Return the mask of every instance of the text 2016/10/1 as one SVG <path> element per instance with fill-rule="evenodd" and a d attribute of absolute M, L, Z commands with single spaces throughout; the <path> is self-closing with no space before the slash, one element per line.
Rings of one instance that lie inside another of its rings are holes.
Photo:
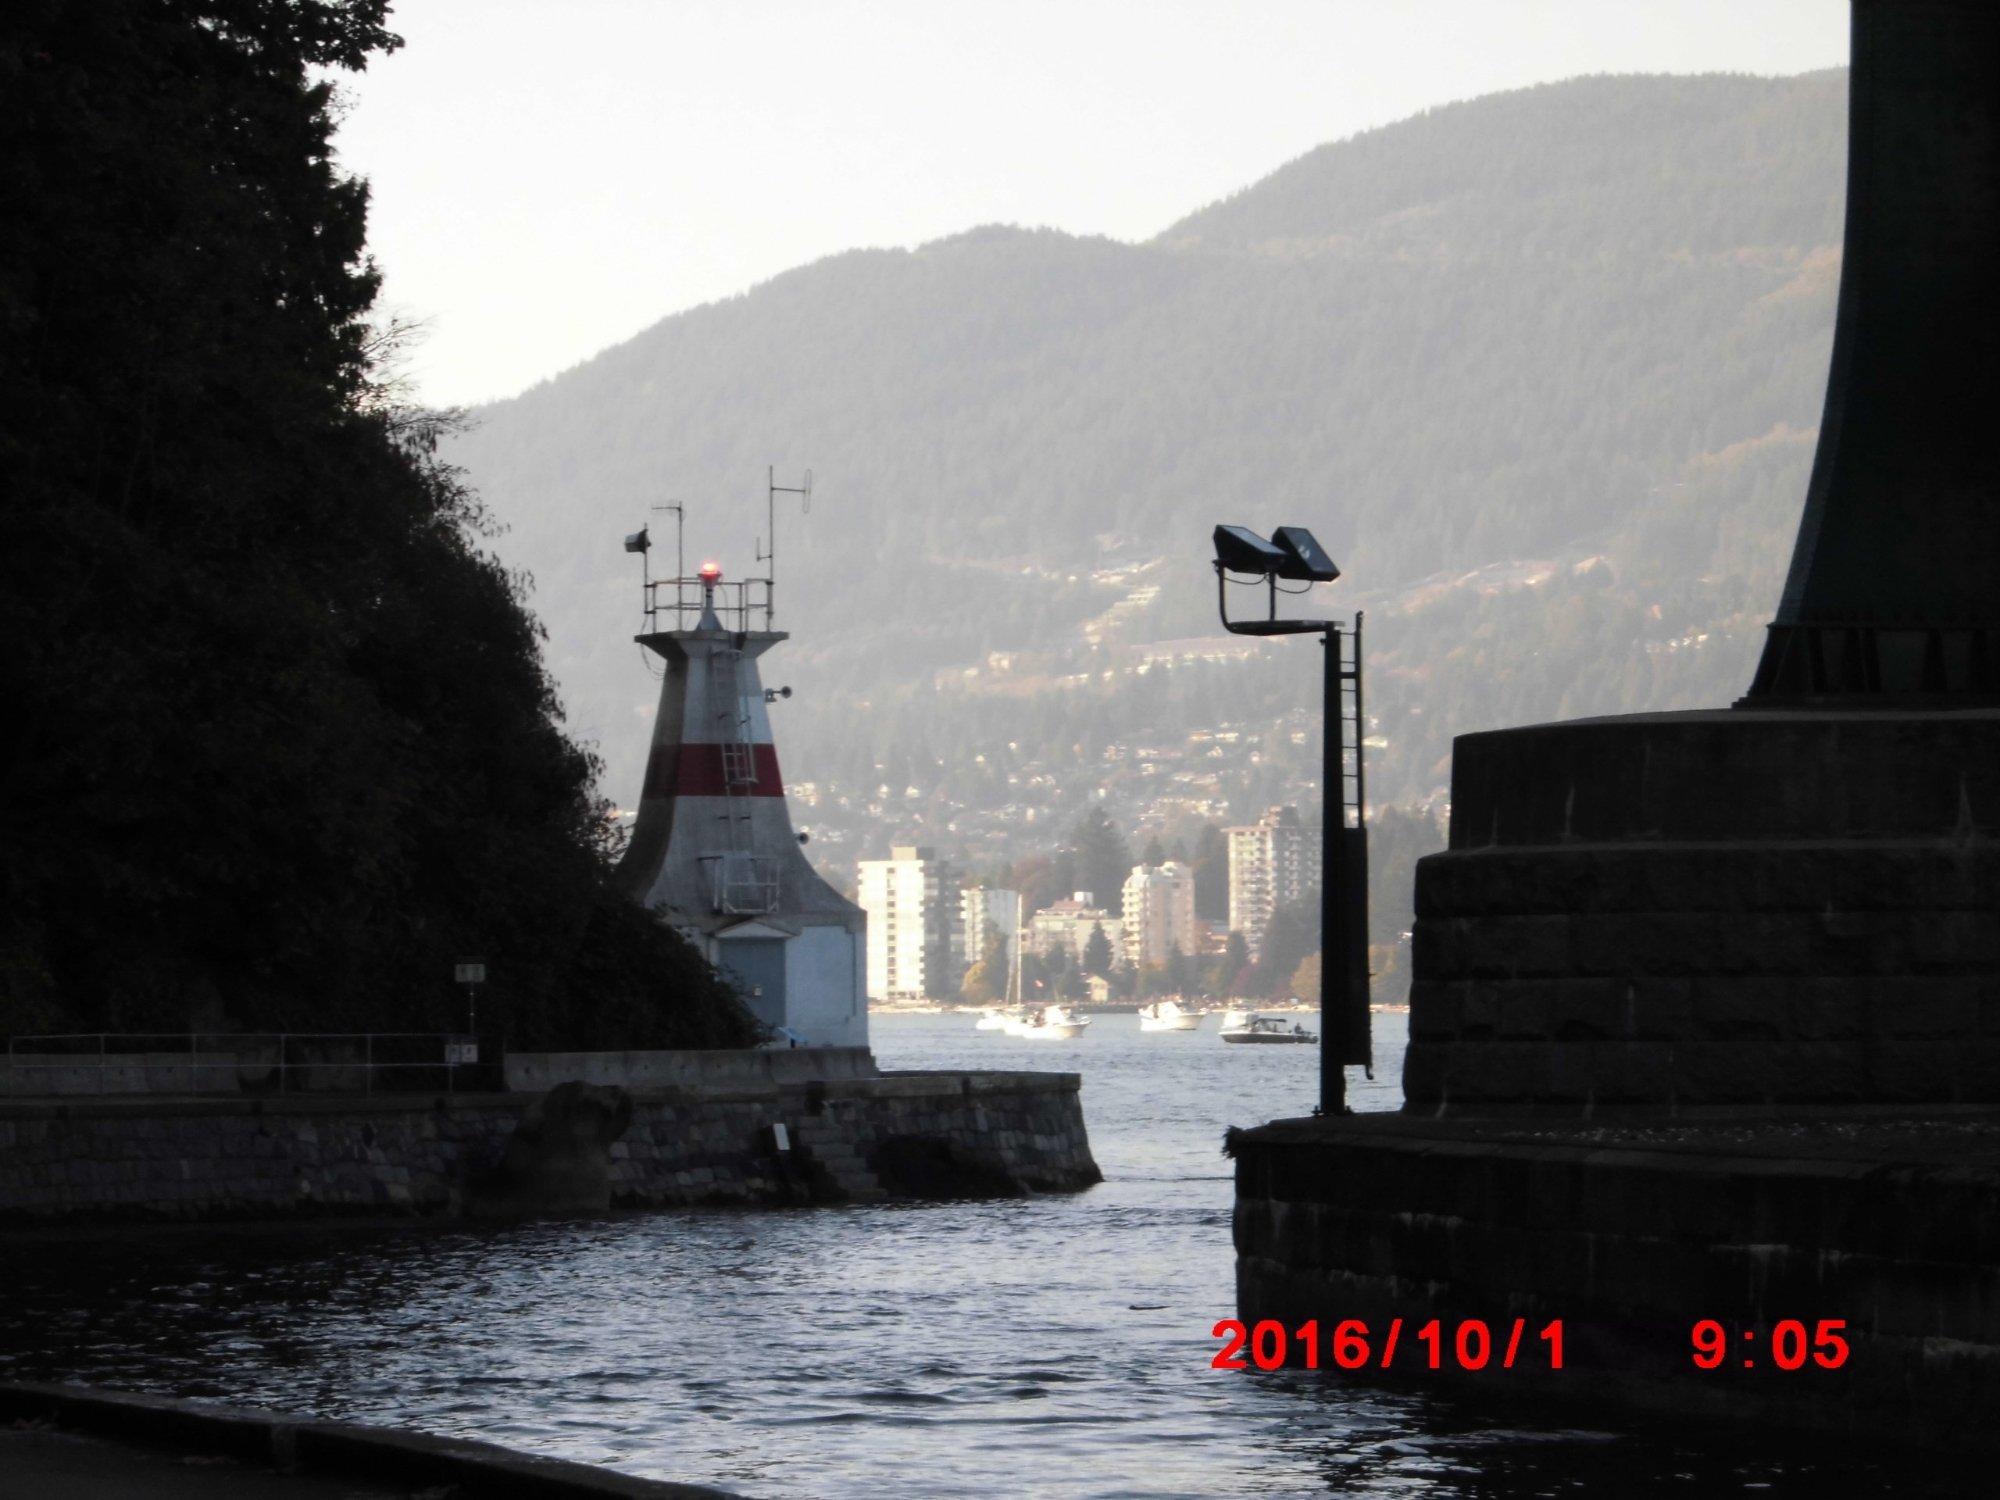
<path fill-rule="evenodd" d="M 1479 1319 L 1463 1320 L 1451 1329 L 1435 1318 L 1413 1329 L 1405 1347 L 1403 1318 L 1392 1318 L 1378 1345 L 1364 1320 L 1343 1320 L 1323 1339 L 1320 1323 L 1314 1319 L 1289 1330 L 1280 1322 L 1268 1319 L 1249 1325 L 1233 1318 L 1216 1322 L 1211 1335 L 1226 1342 L 1211 1361 L 1211 1368 L 1273 1370 L 1292 1364 L 1318 1370 L 1324 1353 L 1335 1367 L 1352 1371 L 1368 1367 L 1389 1370 L 1399 1354 L 1434 1371 L 1449 1364 L 1471 1372 L 1494 1366 L 1511 1370 L 1524 1355 L 1525 1318 L 1494 1328 Z M 1547 1369 L 1563 1369 L 1562 1323 L 1559 1318 L 1547 1324 L 1527 1342 L 1526 1357 L 1545 1355 Z"/>

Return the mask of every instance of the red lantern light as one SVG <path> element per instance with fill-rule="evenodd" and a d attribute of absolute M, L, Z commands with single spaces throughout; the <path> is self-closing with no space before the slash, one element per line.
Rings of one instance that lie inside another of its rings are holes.
<path fill-rule="evenodd" d="M 700 568 L 698 576 L 705 585 L 712 586 L 721 580 L 722 573 L 719 564 L 713 561 L 705 561 Z"/>

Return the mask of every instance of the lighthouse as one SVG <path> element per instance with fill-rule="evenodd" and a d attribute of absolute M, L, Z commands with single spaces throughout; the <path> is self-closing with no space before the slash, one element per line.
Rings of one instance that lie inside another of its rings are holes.
<path fill-rule="evenodd" d="M 619 877 L 633 897 L 678 929 L 736 986 L 749 1010 L 773 1029 L 780 1045 L 867 1046 L 864 912 L 826 883 L 807 861 L 789 815 L 767 708 L 782 692 L 763 688 L 758 659 L 789 635 L 771 628 L 771 579 L 726 580 L 717 564 L 705 563 L 693 577 L 645 580 L 647 628 L 635 639 L 664 666 L 641 798 Z M 647 532 L 626 539 L 628 551 L 648 551 Z"/>

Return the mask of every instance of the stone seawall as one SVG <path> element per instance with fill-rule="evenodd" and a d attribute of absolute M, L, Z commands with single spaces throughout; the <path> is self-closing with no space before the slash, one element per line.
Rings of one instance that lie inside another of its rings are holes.
<path fill-rule="evenodd" d="M 1779 712 L 1738 709 L 1588 719 L 1463 735 L 1454 740 L 1450 847 L 1416 865 L 1410 1036 L 1402 1083 L 1413 1108 L 1465 1110 L 1533 1104 L 2000 1103 L 2000 712 Z"/>
<path fill-rule="evenodd" d="M 1463 1380 L 1498 1394 L 1533 1394 L 1820 1431 L 1862 1433 L 1960 1451 L 2000 1453 L 2000 1193 L 2000 1116 L 1988 1113 L 1917 1122 L 1860 1111 L 1845 1119 L 1688 1122 L 1429 1121 L 1394 1115 L 1287 1121 L 1236 1134 L 1238 1314 L 1248 1322 L 1367 1319 L 1377 1341 L 1400 1316 L 1409 1369 L 1412 1334 L 1426 1321 L 1480 1319 L 1503 1332 L 1524 1318 L 1529 1348 L 1551 1319 L 1564 1323 L 1565 1368 L 1527 1357 L 1511 1369 L 1423 1371 L 1425 1381 Z M 1851 1354 L 1839 1368 L 1777 1368 L 1770 1343 L 1779 1320 L 1800 1320 L 1811 1334 L 1822 1319 L 1843 1320 Z M 1692 1330 L 1703 1318 L 1719 1321 L 1728 1339 L 1722 1367 L 1704 1370 L 1693 1362 Z"/>
<path fill-rule="evenodd" d="M 400 1098 L 116 1099 L 0 1103 L 0 1224 L 455 1214 L 477 1206 L 480 1181 L 499 1167 L 534 1097 L 490 1094 Z M 666 1089 L 634 1094 L 630 1125 L 610 1147 L 611 1200 L 616 1206 L 651 1207 L 708 1203 L 771 1204 L 1075 1190 L 1100 1180 L 1085 1134 L 1078 1075 L 1045 1073 L 887 1074 L 875 1078 L 722 1089 Z"/>

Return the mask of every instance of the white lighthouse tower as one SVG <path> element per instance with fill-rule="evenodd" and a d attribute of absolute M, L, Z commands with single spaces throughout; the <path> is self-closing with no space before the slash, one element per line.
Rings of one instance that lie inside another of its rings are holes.
<path fill-rule="evenodd" d="M 635 639 L 665 663 L 654 729 L 635 825 L 618 873 L 636 899 L 674 925 L 735 983 L 749 1008 L 785 1041 L 814 1046 L 866 1046 L 865 914 L 812 870 L 790 821 L 767 706 L 780 695 L 762 686 L 757 659 L 788 636 L 771 628 L 772 579 L 724 580 L 716 563 L 705 563 L 694 576 L 645 581 L 647 629 Z M 627 550 L 647 551 L 646 531 L 627 539 Z"/>

